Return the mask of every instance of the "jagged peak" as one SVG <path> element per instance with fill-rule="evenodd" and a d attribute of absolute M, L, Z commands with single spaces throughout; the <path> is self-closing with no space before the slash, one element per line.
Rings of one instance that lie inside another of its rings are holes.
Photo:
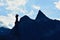
<path fill-rule="evenodd" d="M 36 18 L 46 17 L 43 13 L 43 12 L 39 10 L 38 13 L 37 17 L 35 18 L 38 19 Z"/>
<path fill-rule="evenodd" d="M 49 19 L 41 10 L 39 10 L 37 16 L 35 20 L 37 21 L 41 21 Z"/>

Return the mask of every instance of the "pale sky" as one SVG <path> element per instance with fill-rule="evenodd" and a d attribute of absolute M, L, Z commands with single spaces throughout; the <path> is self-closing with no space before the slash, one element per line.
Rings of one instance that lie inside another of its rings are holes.
<path fill-rule="evenodd" d="M 0 27 L 3 27 L 12 29 L 14 25 L 15 19 L 15 15 L 18 14 L 19 14 L 19 18 L 23 17 L 25 15 L 29 16 L 31 19 L 35 19 L 38 13 L 38 10 L 40 10 L 48 17 L 52 19 L 55 19 L 60 20 L 60 0 L 0 0 Z"/>

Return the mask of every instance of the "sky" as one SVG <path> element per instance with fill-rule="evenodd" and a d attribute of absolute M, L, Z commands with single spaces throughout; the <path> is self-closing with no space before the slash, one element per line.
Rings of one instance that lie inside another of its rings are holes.
<path fill-rule="evenodd" d="M 55 19 L 60 20 L 60 0 L 0 0 L 0 27 L 3 27 L 7 28 L 12 29 L 15 24 L 14 25 L 15 19 L 15 15 L 18 14 L 19 14 L 19 21 L 20 19 L 20 18 L 24 16 L 25 15 L 29 16 L 31 19 L 35 19 L 37 15 L 39 10 L 41 10 L 47 17 L 51 19 Z"/>

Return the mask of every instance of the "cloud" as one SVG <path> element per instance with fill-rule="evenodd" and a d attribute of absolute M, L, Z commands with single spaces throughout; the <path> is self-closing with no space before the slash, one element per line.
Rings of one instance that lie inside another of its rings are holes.
<path fill-rule="evenodd" d="M 25 9 L 20 9 L 20 12 L 24 13 L 24 16 L 28 11 Z"/>
<path fill-rule="evenodd" d="M 33 8 L 39 10 L 40 10 L 40 6 L 34 5 L 32 5 Z"/>
<path fill-rule="evenodd" d="M 0 27 L 2 27 L 3 26 L 3 22 L 0 21 Z"/>
<path fill-rule="evenodd" d="M 56 8 L 60 10 L 60 1 L 56 2 L 54 2 Z"/>
<path fill-rule="evenodd" d="M 21 12 L 25 15 L 30 16 L 34 14 L 34 12 L 35 11 L 31 10 L 29 12 L 25 9 L 21 9 L 20 12 Z"/>
<path fill-rule="evenodd" d="M 32 10 L 28 13 L 30 14 L 25 14 L 29 16 L 30 16 L 34 14 L 34 11 Z"/>
<path fill-rule="evenodd" d="M 2 2 L 0 2 L 0 6 L 4 6 L 4 3 Z"/>
<path fill-rule="evenodd" d="M 25 5 L 26 4 L 26 0 L 6 0 L 8 5 L 11 6 L 11 5 L 14 6 L 12 5 L 16 6 L 21 5 Z"/>
<path fill-rule="evenodd" d="M 3 27 L 12 29 L 13 25 L 14 27 L 15 18 L 13 14 L 7 14 L 9 15 L 5 16 L 0 15 L 0 26 L 1 24 L 0 28 L 2 26 Z"/>
<path fill-rule="evenodd" d="M 25 6 L 25 5 L 27 2 L 27 0 L 6 0 L 7 8 L 5 9 L 12 10 L 18 10 L 19 8 L 17 7 L 21 6 Z"/>

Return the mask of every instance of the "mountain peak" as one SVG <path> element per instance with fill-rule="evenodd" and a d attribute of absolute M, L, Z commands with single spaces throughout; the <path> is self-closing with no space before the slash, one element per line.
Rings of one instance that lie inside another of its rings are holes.
<path fill-rule="evenodd" d="M 41 10 L 40 9 L 36 18 L 36 21 L 40 22 L 41 21 L 45 21 L 50 18 L 46 17 L 46 14 L 45 16 Z"/>
<path fill-rule="evenodd" d="M 21 18 L 30 18 L 26 15 Z"/>
<path fill-rule="evenodd" d="M 23 21 L 32 20 L 26 15 L 22 17 L 20 21 Z"/>

